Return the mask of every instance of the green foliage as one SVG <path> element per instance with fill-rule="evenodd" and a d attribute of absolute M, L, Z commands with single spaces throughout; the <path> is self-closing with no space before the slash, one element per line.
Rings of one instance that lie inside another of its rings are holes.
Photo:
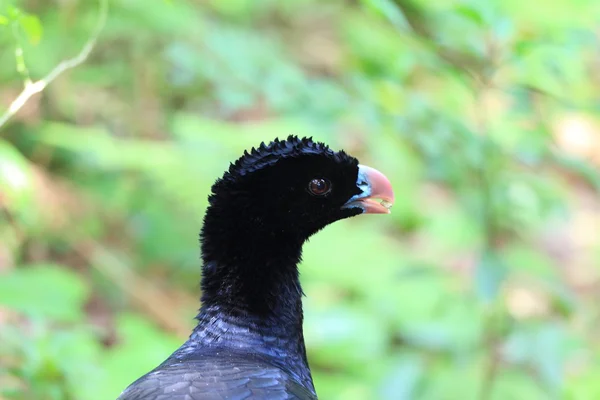
<path fill-rule="evenodd" d="M 37 44 L 40 40 L 43 32 L 43 28 L 39 18 L 35 15 L 24 12 L 20 9 L 10 4 L 8 4 L 0 15 L 0 25 L 13 25 L 14 27 L 22 29 L 30 43 Z"/>
<path fill-rule="evenodd" d="M 8 142 L 0 141 L 0 187 L 2 187 L 3 201 L 9 207 L 13 216 L 21 222 L 26 223 L 28 219 L 31 220 L 32 216 L 35 212 L 33 205 L 34 190 L 33 178 L 31 168 L 26 158 Z"/>
<path fill-rule="evenodd" d="M 399 197 L 389 218 L 363 217 L 333 224 L 306 245 L 301 271 L 305 293 L 305 335 L 317 389 L 322 399 L 586 399 L 600 396 L 597 294 L 600 280 L 600 135 L 597 63 L 599 1 L 485 1 L 366 0 L 362 1 L 270 0 L 169 1 L 115 0 L 99 40 L 86 62 L 52 82 L 40 97 L 33 97 L 0 131 L 0 397 L 12 399 L 64 399 L 95 400 L 115 398 L 127 384 L 159 363 L 185 339 L 197 306 L 199 270 L 197 236 L 211 183 L 246 148 L 290 134 L 312 136 L 358 156 L 362 162 L 386 172 Z M 29 2 L 15 0 L 0 4 L 0 102 L 2 108 L 15 99 L 29 76 L 34 81 L 82 49 L 99 17 L 99 1 Z"/>
<path fill-rule="evenodd" d="M 0 304 L 32 317 L 42 317 L 63 322 L 76 322 L 83 319 L 83 306 L 86 299 L 88 287 L 79 277 L 57 265 L 37 265 L 35 266 L 24 266 L 3 277 L 0 283 Z"/>

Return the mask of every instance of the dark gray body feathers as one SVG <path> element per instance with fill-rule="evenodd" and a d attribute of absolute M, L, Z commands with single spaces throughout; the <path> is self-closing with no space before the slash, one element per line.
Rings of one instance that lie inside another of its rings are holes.
<path fill-rule="evenodd" d="M 220 400 L 225 399 L 234 400 L 253 399 L 276 400 L 314 400 L 316 396 L 293 379 L 289 374 L 265 361 L 251 355 L 242 355 L 223 353 L 218 353 L 214 355 L 182 360 L 168 360 L 155 370 L 140 378 L 122 393 L 118 400 Z"/>

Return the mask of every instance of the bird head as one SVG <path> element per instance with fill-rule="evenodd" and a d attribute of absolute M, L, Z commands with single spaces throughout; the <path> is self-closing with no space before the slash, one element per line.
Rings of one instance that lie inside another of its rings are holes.
<path fill-rule="evenodd" d="M 250 223 L 255 234 L 293 236 L 302 241 L 332 222 L 364 213 L 388 213 L 395 198 L 389 181 L 380 171 L 359 164 L 358 160 L 342 151 L 336 152 L 324 144 L 305 138 L 290 136 L 285 140 L 276 140 L 245 152 L 214 185 L 209 200 L 212 208 L 217 209 L 222 216 L 233 216 L 239 229 L 246 229 Z"/>

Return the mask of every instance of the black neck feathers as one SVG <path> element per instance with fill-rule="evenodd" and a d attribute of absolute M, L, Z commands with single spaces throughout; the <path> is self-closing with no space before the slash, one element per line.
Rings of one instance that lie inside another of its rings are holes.
<path fill-rule="evenodd" d="M 222 217 L 227 214 L 218 204 L 214 204 L 207 210 L 202 235 L 203 277 L 202 282 L 202 305 L 221 308 L 224 312 L 264 318 L 265 322 L 301 322 L 301 299 L 302 293 L 299 281 L 298 264 L 300 260 L 303 241 L 300 237 L 293 235 L 250 218 L 230 219 Z"/>

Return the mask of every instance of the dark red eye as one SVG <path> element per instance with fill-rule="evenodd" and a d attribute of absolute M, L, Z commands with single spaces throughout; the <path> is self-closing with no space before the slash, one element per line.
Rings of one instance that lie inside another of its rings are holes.
<path fill-rule="evenodd" d="M 330 192 L 331 188 L 331 185 L 329 181 L 325 179 L 321 178 L 315 178 L 310 181 L 308 187 L 310 192 L 315 195 L 321 196 L 326 194 Z"/>

